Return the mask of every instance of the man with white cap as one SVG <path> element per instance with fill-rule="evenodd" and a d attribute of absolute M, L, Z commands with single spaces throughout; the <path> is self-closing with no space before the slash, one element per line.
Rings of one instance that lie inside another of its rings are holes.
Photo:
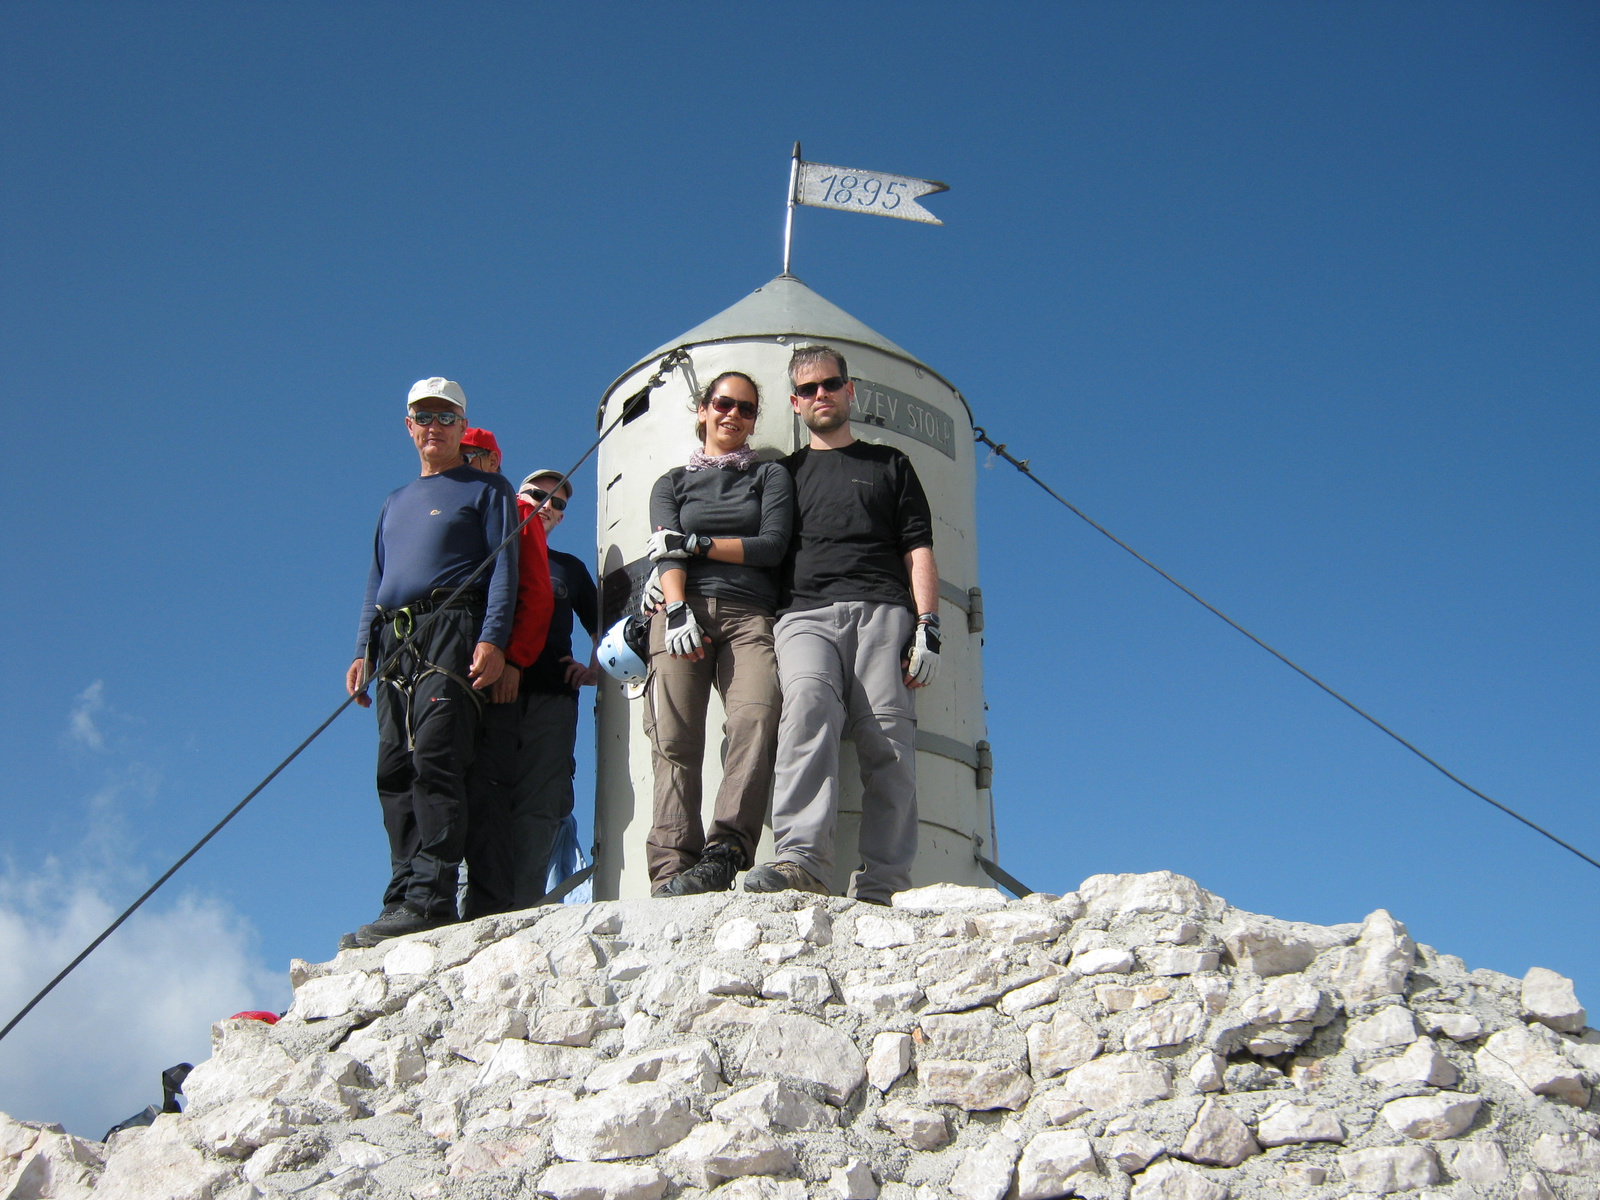
<path fill-rule="evenodd" d="M 421 475 L 387 497 L 380 514 L 354 660 L 347 671 L 346 688 L 365 707 L 373 702 L 363 694 L 372 675 L 416 629 L 428 623 L 377 680 L 378 745 L 377 786 L 390 846 L 391 874 L 380 916 L 340 943 L 372 946 L 387 938 L 436 927 L 457 920 L 455 894 L 466 829 L 465 778 L 472 761 L 486 692 L 500 678 L 511 633 L 519 570 L 515 540 L 455 599 L 452 595 L 499 546 L 516 525 L 512 490 L 504 477 L 471 469 L 460 452 L 467 404 L 459 384 L 436 376 L 416 382 L 408 395 L 406 426 L 419 455 Z"/>

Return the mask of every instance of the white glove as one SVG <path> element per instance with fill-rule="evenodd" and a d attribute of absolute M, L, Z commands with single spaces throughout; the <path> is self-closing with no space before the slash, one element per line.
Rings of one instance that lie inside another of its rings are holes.
<path fill-rule="evenodd" d="M 703 555 L 710 549 L 711 539 L 702 535 L 682 533 L 674 530 L 662 529 L 651 534 L 647 543 L 647 555 L 654 562 L 670 559 L 685 559 Z"/>
<path fill-rule="evenodd" d="M 664 592 L 661 584 L 659 568 L 654 568 L 646 580 L 643 589 L 640 602 L 640 614 L 647 617 L 664 604 Z"/>
<path fill-rule="evenodd" d="M 941 645 L 938 616 L 925 614 L 919 617 L 916 629 L 903 651 L 905 670 L 910 687 L 919 688 L 932 684 L 938 673 Z"/>
<path fill-rule="evenodd" d="M 704 636 L 691 609 L 686 602 L 678 601 L 667 605 L 665 634 L 666 646 L 669 654 L 675 657 L 692 657 L 703 650 Z"/>

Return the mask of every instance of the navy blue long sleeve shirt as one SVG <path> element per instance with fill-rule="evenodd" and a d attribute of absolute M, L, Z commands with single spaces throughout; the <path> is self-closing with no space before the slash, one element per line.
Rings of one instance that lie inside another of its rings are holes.
<path fill-rule="evenodd" d="M 435 589 L 451 589 L 465 581 L 518 523 L 513 488 L 502 475 L 481 472 L 462 466 L 432 476 L 422 476 L 391 493 L 381 509 L 357 642 L 357 657 L 364 656 L 376 608 L 396 609 L 425 598 Z M 486 613 L 479 639 L 504 649 L 509 644 L 518 578 L 517 545 L 514 538 L 489 570 L 473 584 L 487 593 Z"/>

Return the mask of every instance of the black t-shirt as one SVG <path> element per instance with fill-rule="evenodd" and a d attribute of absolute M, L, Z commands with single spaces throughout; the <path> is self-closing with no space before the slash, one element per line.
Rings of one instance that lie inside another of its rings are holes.
<path fill-rule="evenodd" d="M 793 535 L 783 573 L 779 613 L 819 608 L 839 601 L 880 601 L 913 606 L 904 556 L 912 550 L 934 544 L 930 507 L 910 459 L 897 449 L 857 441 L 839 450 L 800 449 L 783 461 L 795 481 L 796 511 Z"/>
<path fill-rule="evenodd" d="M 582 559 L 550 548 L 548 555 L 553 595 L 553 609 L 544 649 L 535 663 L 523 673 L 521 690 L 545 694 L 577 695 L 577 690 L 566 685 L 565 676 L 567 665 L 560 661 L 563 656 L 572 656 L 572 622 L 575 614 L 593 641 L 598 641 L 598 600 L 596 584 Z"/>

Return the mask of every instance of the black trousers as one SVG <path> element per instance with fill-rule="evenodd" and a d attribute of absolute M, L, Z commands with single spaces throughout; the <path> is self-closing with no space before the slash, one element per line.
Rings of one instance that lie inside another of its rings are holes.
<path fill-rule="evenodd" d="M 544 897 L 549 858 L 561 823 L 573 808 L 574 749 L 578 714 L 577 699 L 569 694 L 551 694 L 524 690 L 516 701 L 486 707 L 477 757 L 467 779 L 468 835 L 466 847 L 467 881 L 462 917 L 468 919 L 531 907 Z"/>
<path fill-rule="evenodd" d="M 403 902 L 431 917 L 454 917 L 458 870 L 466 842 L 467 818 L 465 781 L 476 750 L 483 699 L 468 683 L 471 659 L 485 615 L 480 604 L 443 609 L 376 687 L 375 704 L 379 733 L 376 783 L 391 855 L 391 879 L 384 895 L 385 907 Z M 378 631 L 379 662 L 384 660 L 402 640 L 392 620 L 383 620 Z"/>

